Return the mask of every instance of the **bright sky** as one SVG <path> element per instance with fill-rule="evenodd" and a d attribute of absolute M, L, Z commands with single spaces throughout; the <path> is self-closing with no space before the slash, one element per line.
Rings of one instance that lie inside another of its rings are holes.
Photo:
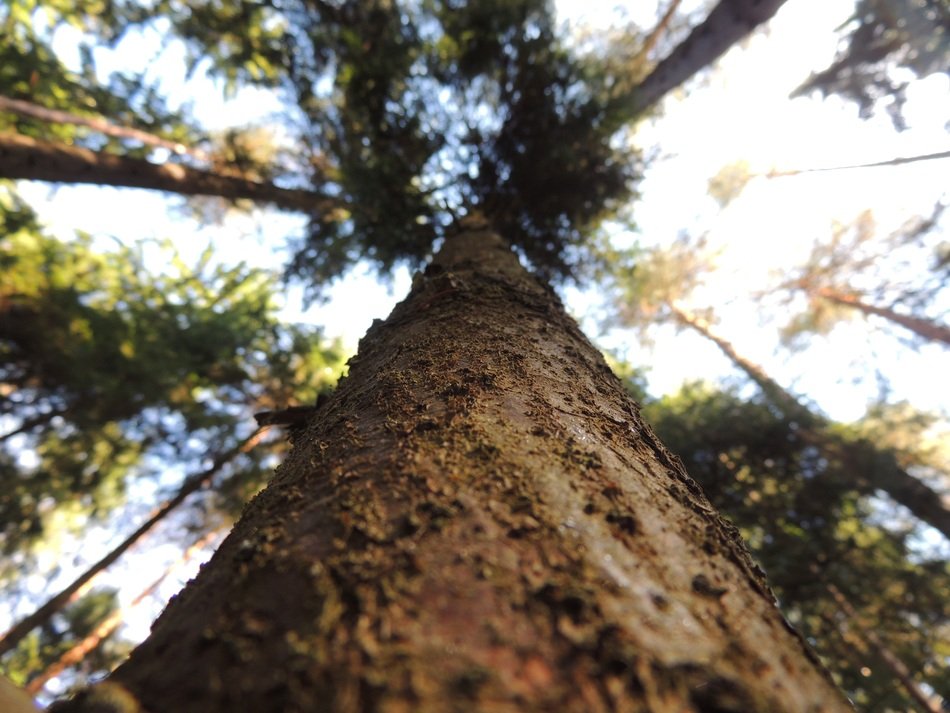
<path fill-rule="evenodd" d="M 707 195 L 707 181 L 725 165 L 745 158 L 754 171 L 848 165 L 950 149 L 945 123 L 950 114 L 950 89 L 945 74 L 912 84 L 906 111 L 911 130 L 897 133 L 886 116 L 861 122 L 854 106 L 837 99 L 787 98 L 811 72 L 829 65 L 838 40 L 833 30 L 847 19 L 854 8 L 850 0 L 830 0 L 822 3 L 788 2 L 769 25 L 768 33 L 753 37 L 746 48 L 734 48 L 720 62 L 718 71 L 704 78 L 706 86 L 692 88 L 685 101 L 675 93 L 664 100 L 665 116 L 637 131 L 642 146 L 660 145 L 664 158 L 649 167 L 635 214 L 642 242 L 669 244 L 682 229 L 697 235 L 708 229 L 711 247 L 723 249 L 718 270 L 691 303 L 698 308 L 714 306 L 721 321 L 716 330 L 746 356 L 761 365 L 782 384 L 810 397 L 836 419 L 859 419 L 876 390 L 872 377 L 855 386 L 856 361 L 865 362 L 873 350 L 877 367 L 891 379 L 894 392 L 922 409 L 947 410 L 947 397 L 933 386 L 935 376 L 946 371 L 946 350 L 935 346 L 915 353 L 883 334 L 871 334 L 862 319 L 840 327 L 827 339 L 815 339 L 809 352 L 789 359 L 778 349 L 777 323 L 763 327 L 751 293 L 768 285 L 769 273 L 805 260 L 815 240 L 828 237 L 834 219 L 849 222 L 869 207 L 884 232 L 914 215 L 927 214 L 950 185 L 950 161 L 930 161 L 898 167 L 822 173 L 778 179 L 755 178 L 724 212 Z M 656 347 L 645 360 L 630 335 L 612 335 L 602 342 L 627 350 L 631 363 L 650 363 L 650 389 L 659 394 L 674 390 L 685 379 L 726 377 L 736 372 L 712 344 L 692 334 L 657 329 Z M 613 4 L 563 0 L 588 11 L 593 22 Z"/>
<path fill-rule="evenodd" d="M 833 219 L 851 221 L 863 208 L 873 208 L 882 229 L 929 210 L 950 184 L 950 161 L 931 161 L 895 168 L 823 173 L 783 179 L 753 179 L 739 199 L 721 213 L 707 195 L 707 182 L 723 165 L 745 158 L 758 170 L 836 166 L 950 149 L 945 123 L 950 114 L 950 91 L 945 75 L 912 85 L 906 112 L 912 129 L 898 134 L 887 119 L 859 121 L 856 108 L 833 99 L 788 99 L 788 95 L 813 70 L 827 66 L 838 41 L 832 30 L 848 17 L 853 6 L 849 0 L 789 1 L 771 24 L 768 35 L 756 36 L 745 49 L 733 49 L 702 87 L 693 88 L 685 102 L 675 95 L 665 100 L 665 117 L 642 127 L 637 137 L 643 147 L 661 145 L 665 156 L 647 171 L 636 213 L 641 241 L 666 244 L 684 229 L 696 234 L 708 229 L 711 244 L 724 247 L 719 272 L 696 298 L 695 307 L 714 305 L 721 320 L 717 330 L 782 383 L 811 398 L 836 419 L 860 418 L 876 387 L 872 377 L 855 386 L 851 377 L 860 374 L 854 363 L 872 353 L 879 368 L 891 379 L 894 393 L 921 408 L 947 411 L 946 395 L 933 385 L 946 368 L 946 350 L 925 348 L 915 353 L 885 335 L 870 335 L 862 320 L 838 329 L 827 339 L 816 339 L 808 353 L 788 358 L 779 349 L 775 322 L 762 324 L 748 295 L 768 282 L 769 271 L 803 260 L 815 239 L 829 236 Z M 194 229 L 193 224 L 178 219 L 165 197 L 145 191 L 88 187 L 52 188 L 35 182 L 20 189 L 59 235 L 69 238 L 75 228 L 127 239 L 173 236 L 185 253 L 196 254 L 211 240 L 219 250 L 262 266 L 281 267 L 284 258 L 274 246 L 301 225 L 300 219 L 267 210 L 239 219 L 239 227 Z M 380 285 L 363 269 L 331 289 L 331 301 L 300 314 L 297 295 L 288 295 L 287 315 L 324 326 L 328 335 L 343 337 L 352 348 L 374 318 L 384 318 L 408 289 L 410 279 L 404 270 L 395 277 L 392 290 Z M 606 343 L 625 351 L 632 364 L 651 364 L 651 389 L 658 394 L 674 390 L 684 379 L 732 377 L 736 373 L 712 345 L 692 335 L 658 329 L 655 348 L 646 352 L 628 335 L 612 333 Z M 199 75 L 187 88 L 172 82 L 167 87 L 175 98 L 193 97 L 195 115 L 209 126 L 222 127 L 261 120 L 278 106 L 263 92 L 247 92 L 223 108 L 216 88 Z M 163 40 L 156 32 L 123 44 L 110 65 L 128 68 L 145 61 L 156 76 L 179 76 L 181 56 L 175 44 L 156 61 Z M 614 0 L 561 0 L 558 4 L 565 16 L 585 14 L 594 25 L 614 13 Z M 567 291 L 568 307 L 578 316 L 596 312 L 596 293 Z M 648 26 L 656 15 L 652 3 L 633 4 L 649 14 L 639 19 Z M 162 588 L 166 598 L 192 570 Z M 76 43 L 66 34 L 57 47 L 66 53 Z M 596 319 L 585 319 L 587 333 L 596 337 Z M 141 625 L 132 635 L 148 633 Z"/>

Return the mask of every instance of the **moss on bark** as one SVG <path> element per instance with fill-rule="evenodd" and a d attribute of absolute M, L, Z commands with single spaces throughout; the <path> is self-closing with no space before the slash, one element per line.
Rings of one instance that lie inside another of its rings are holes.
<path fill-rule="evenodd" d="M 811 654 L 782 618 L 763 577 L 732 527 L 718 516 L 676 459 L 658 441 L 615 376 L 549 290 L 524 270 L 502 240 L 487 229 L 470 226 L 450 240 L 390 317 L 370 328 L 336 393 L 297 434 L 293 452 L 195 581 L 173 600 L 149 638 L 109 680 L 131 692 L 147 711 L 692 711 L 833 711 L 850 709 Z"/>

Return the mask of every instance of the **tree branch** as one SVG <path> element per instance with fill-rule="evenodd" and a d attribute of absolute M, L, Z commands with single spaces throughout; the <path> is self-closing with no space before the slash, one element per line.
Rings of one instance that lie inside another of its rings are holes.
<path fill-rule="evenodd" d="M 894 158 L 875 162 L 837 166 L 799 169 L 779 170 L 772 170 L 762 175 L 769 179 L 773 178 L 795 176 L 810 173 L 880 167 L 896 166 L 923 161 L 950 158 L 950 151 L 943 151 L 927 154 Z"/>
<path fill-rule="evenodd" d="M 118 125 L 101 117 L 86 117 L 59 110 L 47 108 L 31 102 L 0 95 L 0 111 L 8 111 L 22 116 L 50 123 L 68 124 L 87 127 L 99 133 L 115 137 L 135 140 L 147 145 L 166 149 L 178 155 L 187 154 L 201 160 L 210 162 L 213 158 L 210 154 L 199 149 L 189 147 L 179 142 L 175 142 L 138 129 Z"/>
<path fill-rule="evenodd" d="M 241 453 L 246 453 L 260 441 L 264 428 L 259 428 L 250 436 L 229 450 L 217 456 L 209 468 L 186 479 L 174 497 L 155 509 L 145 522 L 110 552 L 86 570 L 69 585 L 48 600 L 32 613 L 12 626 L 0 639 L 0 656 L 13 649 L 30 631 L 46 622 L 72 600 L 77 593 L 98 574 L 115 562 L 134 544 L 172 511 L 184 502 L 186 498 L 201 488 L 223 467 Z"/>
<path fill-rule="evenodd" d="M 632 118 L 654 105 L 667 93 L 682 84 L 702 69 L 715 61 L 735 44 L 773 16 L 786 0 L 721 0 L 704 21 L 693 29 L 689 36 L 655 67 L 653 71 L 638 85 L 618 99 L 618 103 Z"/>
<path fill-rule="evenodd" d="M 17 134 L 0 133 L 0 177 L 66 183 L 79 183 L 144 188 L 188 195 L 213 195 L 231 200 L 244 199 L 271 203 L 281 208 L 311 214 L 329 211 L 341 205 L 339 201 L 309 190 L 282 188 L 270 183 L 261 183 L 242 178 L 218 174 L 171 163 L 157 164 L 144 160 L 39 140 Z"/>

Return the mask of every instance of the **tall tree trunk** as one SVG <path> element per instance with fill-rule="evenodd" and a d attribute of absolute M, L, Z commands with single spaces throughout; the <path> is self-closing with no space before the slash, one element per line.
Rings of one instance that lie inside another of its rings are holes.
<path fill-rule="evenodd" d="M 676 302 L 669 305 L 674 319 L 679 325 L 690 328 L 706 339 L 714 343 L 727 358 L 750 378 L 762 391 L 768 400 L 783 412 L 787 418 L 800 422 L 804 426 L 812 426 L 821 419 L 805 406 L 793 395 L 776 382 L 758 365 L 739 354 L 730 342 L 714 332 L 706 320 Z"/>
<path fill-rule="evenodd" d="M 296 434 L 294 450 L 200 574 L 166 609 L 150 636 L 108 680 L 152 711 L 713 711 L 846 711 L 850 708 L 803 642 L 785 622 L 764 579 L 732 526 L 718 516 L 698 488 L 640 418 L 638 408 L 550 291 L 527 273 L 500 237 L 472 221 L 448 241 L 406 300 L 370 329 L 334 394 Z M 94 688 L 72 710 L 96 698 Z"/>
<path fill-rule="evenodd" d="M 950 346 L 950 328 L 930 320 L 898 313 L 889 308 L 876 306 L 863 301 L 856 296 L 844 293 L 828 287 L 822 287 L 814 290 L 815 295 L 836 304 L 857 309 L 866 315 L 872 315 L 881 317 L 906 329 L 929 341 L 941 342 Z"/>
<path fill-rule="evenodd" d="M 175 495 L 153 511 L 145 522 L 102 558 L 88 568 L 62 590 L 53 596 L 31 614 L 16 623 L 0 637 L 0 656 L 10 651 L 34 629 L 48 622 L 50 618 L 71 602 L 100 574 L 115 562 L 154 527 L 185 501 L 190 495 L 206 486 L 221 469 L 240 454 L 248 451 L 259 442 L 264 429 L 259 429 L 241 443 L 216 457 L 210 467 L 185 479 Z"/>
<path fill-rule="evenodd" d="M 99 133 L 119 138 L 135 140 L 145 145 L 166 149 L 176 154 L 187 154 L 203 161 L 212 161 L 212 156 L 206 152 L 185 145 L 179 142 L 171 141 L 151 133 L 130 127 L 118 125 L 101 117 L 80 116 L 67 112 L 48 108 L 31 102 L 0 95 L 0 111 L 8 111 L 26 117 L 50 123 L 60 123 L 83 126 Z"/>
<path fill-rule="evenodd" d="M 942 703 L 938 696 L 934 697 L 926 693 L 914 679 L 912 673 L 904 663 L 877 634 L 872 628 L 861 623 L 859 615 L 842 591 L 829 582 L 826 587 L 845 618 L 843 621 L 836 619 L 833 624 L 845 640 L 850 639 L 865 651 L 869 649 L 877 656 L 892 673 L 908 694 L 920 707 L 926 713 L 941 713 Z M 816 578 L 821 575 L 815 571 Z"/>
<path fill-rule="evenodd" d="M 827 434 L 825 421 L 772 379 L 757 365 L 740 355 L 728 341 L 713 332 L 706 321 L 678 305 L 670 305 L 674 319 L 683 326 L 692 329 L 715 344 L 730 360 L 761 388 L 766 398 L 788 418 L 798 423 L 804 433 L 818 445 L 831 451 L 852 465 L 849 470 L 855 478 L 855 486 L 863 491 L 881 490 L 912 512 L 915 517 L 937 529 L 950 540 L 950 510 L 942 496 L 903 468 L 892 453 L 880 449 L 866 441 L 849 441 Z"/>
<path fill-rule="evenodd" d="M 694 28 L 686 39 L 671 52 L 645 79 L 618 102 L 630 116 L 634 116 L 654 105 L 667 93 L 680 85 L 720 57 L 736 43 L 744 38 L 760 25 L 772 18 L 786 0 L 721 0 L 702 23 Z"/>
<path fill-rule="evenodd" d="M 5 178 L 145 188 L 189 195 L 213 195 L 231 200 L 246 199 L 271 203 L 281 208 L 313 214 L 329 211 L 339 206 L 339 202 L 308 190 L 282 188 L 270 183 L 262 183 L 238 177 L 212 173 L 176 164 L 157 164 L 144 160 L 34 139 L 18 134 L 0 133 L 0 176 Z"/>

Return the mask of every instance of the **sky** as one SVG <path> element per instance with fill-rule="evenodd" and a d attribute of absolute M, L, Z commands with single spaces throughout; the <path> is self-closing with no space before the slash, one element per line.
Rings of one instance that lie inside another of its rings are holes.
<path fill-rule="evenodd" d="M 829 65 L 838 39 L 833 30 L 848 17 L 854 5 L 847 0 L 792 1 L 784 5 L 765 33 L 726 54 L 716 71 L 664 100 L 662 117 L 639 126 L 637 140 L 643 148 L 660 147 L 661 157 L 646 171 L 636 212 L 637 233 L 615 235 L 617 241 L 661 246 L 685 230 L 695 235 L 707 231 L 710 244 L 720 251 L 717 270 L 694 296 L 692 307 L 715 306 L 720 320 L 716 330 L 784 385 L 807 397 L 836 419 L 858 419 L 876 393 L 873 373 L 867 373 L 868 355 L 891 380 L 894 395 L 925 409 L 947 411 L 946 394 L 933 384 L 948 369 L 945 349 L 909 350 L 887 335 L 870 332 L 862 320 L 841 326 L 827 339 L 815 339 L 807 352 L 790 356 L 778 346 L 777 319 L 763 320 L 751 293 L 768 285 L 774 271 L 803 260 L 815 240 L 829 236 L 833 220 L 849 221 L 869 206 L 884 230 L 915 214 L 926 213 L 950 185 L 950 161 L 930 161 L 897 168 L 831 172 L 779 179 L 754 178 L 735 202 L 722 211 L 707 195 L 708 180 L 724 165 L 744 158 L 757 171 L 845 165 L 950 149 L 945 123 L 950 114 L 950 89 L 945 75 L 913 84 L 906 111 L 912 129 L 896 133 L 887 117 L 861 122 L 854 106 L 835 99 L 800 98 L 792 101 L 787 96 L 813 71 Z M 227 254 L 279 270 L 285 257 L 275 245 L 302 225 L 301 219 L 267 209 L 235 219 L 236 224 L 199 230 L 178 215 L 164 196 L 146 191 L 78 186 L 52 189 L 47 184 L 24 184 L 20 190 L 59 236 L 70 237 L 75 228 L 125 239 L 173 237 L 185 255 L 197 255 L 210 240 Z M 656 395 L 674 391 L 684 380 L 733 378 L 737 374 L 715 348 L 694 335 L 655 329 L 652 348 L 627 331 L 602 331 L 598 290 L 565 289 L 567 304 L 589 335 L 637 365 L 650 364 L 650 390 Z M 373 318 L 384 318 L 407 291 L 412 277 L 404 270 L 397 272 L 390 286 L 378 284 L 368 267 L 361 267 L 330 290 L 331 300 L 303 311 L 298 290 L 287 294 L 286 317 L 324 326 L 327 336 L 340 336 L 353 349 Z M 199 73 L 187 87 L 170 80 L 165 87 L 174 98 L 194 97 L 194 115 L 210 128 L 265 121 L 278 106 L 265 92 L 247 91 L 225 105 L 217 99 L 220 91 Z M 183 56 L 175 44 L 164 49 L 157 32 L 123 42 L 116 54 L 99 56 L 101 70 L 144 64 L 156 76 L 177 77 Z M 619 3 L 608 0 L 560 0 L 563 17 L 597 26 L 614 18 Z M 161 588 L 158 601 L 166 600 L 196 568 L 200 558 Z M 637 19 L 648 27 L 656 15 L 654 3 L 629 3 L 645 14 Z M 57 50 L 68 54 L 76 45 L 68 32 L 57 39 Z M 139 638 L 147 634 L 147 617 L 126 633 Z M 155 552 L 149 561 L 174 556 L 167 552 Z"/>
<path fill-rule="evenodd" d="M 785 385 L 810 398 L 832 417 L 843 420 L 858 419 L 877 392 L 873 377 L 854 385 L 870 351 L 876 354 L 878 367 L 892 378 L 895 397 L 904 397 L 924 409 L 945 410 L 947 405 L 925 378 L 941 370 L 942 349 L 907 350 L 885 335 L 871 333 L 863 320 L 841 326 L 827 340 L 816 339 L 808 353 L 789 356 L 778 346 L 777 324 L 763 325 L 752 292 L 767 285 L 774 271 L 803 260 L 815 239 L 828 236 L 834 220 L 849 221 L 870 206 L 883 229 L 929 209 L 950 183 L 950 161 L 932 161 L 895 168 L 823 173 L 779 179 L 754 178 L 737 201 L 721 212 L 707 195 L 707 181 L 723 166 L 742 158 L 756 171 L 847 165 L 947 149 L 950 144 L 944 123 L 950 112 L 950 92 L 945 74 L 912 84 L 907 110 L 911 130 L 896 133 L 886 115 L 862 122 L 854 106 L 836 98 L 787 98 L 811 72 L 829 65 L 839 38 L 834 31 L 854 9 L 851 0 L 828 0 L 822 3 L 788 2 L 763 32 L 722 58 L 718 70 L 690 83 L 687 95 L 677 91 L 664 100 L 662 117 L 639 126 L 636 139 L 643 148 L 659 147 L 662 155 L 646 172 L 635 211 L 638 233 L 617 239 L 662 245 L 684 230 L 696 236 L 705 231 L 712 247 L 721 251 L 716 272 L 697 296 L 696 308 L 716 304 L 720 333 Z M 90 186 L 57 188 L 47 217 L 58 234 L 69 235 L 75 226 L 107 235 L 173 237 L 185 254 L 196 254 L 210 241 L 255 264 L 280 268 L 285 258 L 280 248 L 283 237 L 300 230 L 300 218 L 269 210 L 197 232 L 188 221 L 179 221 L 163 196 L 129 189 L 102 189 Z M 250 89 L 224 105 L 219 88 L 200 74 L 186 86 L 179 82 L 184 50 L 154 32 L 126 40 L 116 53 L 97 54 L 101 73 L 143 62 L 174 99 L 191 101 L 195 117 L 211 128 L 266 121 L 280 107 L 268 93 Z M 658 329 L 647 352 L 635 334 L 601 334 L 596 290 L 567 289 L 567 306 L 581 321 L 588 334 L 604 346 L 629 356 L 635 365 L 650 364 L 650 389 L 656 396 L 673 391 L 685 380 L 726 378 L 734 372 L 713 347 L 693 335 Z M 288 293 L 286 317 L 324 326 L 328 336 L 341 336 L 352 350 L 373 319 L 383 318 L 407 291 L 412 277 L 402 269 L 389 285 L 377 283 L 371 270 L 362 265 L 331 289 L 329 302 L 301 310 L 299 289 Z M 620 3 L 607 0 L 559 0 L 559 16 L 574 27 L 603 28 L 623 14 L 649 28 L 657 15 L 655 3 Z M 35 184 L 23 192 L 34 202 L 50 195 L 49 185 Z M 65 32 L 58 39 L 57 52 L 74 53 L 75 39 Z M 683 2 L 686 12 L 700 2 Z"/>

